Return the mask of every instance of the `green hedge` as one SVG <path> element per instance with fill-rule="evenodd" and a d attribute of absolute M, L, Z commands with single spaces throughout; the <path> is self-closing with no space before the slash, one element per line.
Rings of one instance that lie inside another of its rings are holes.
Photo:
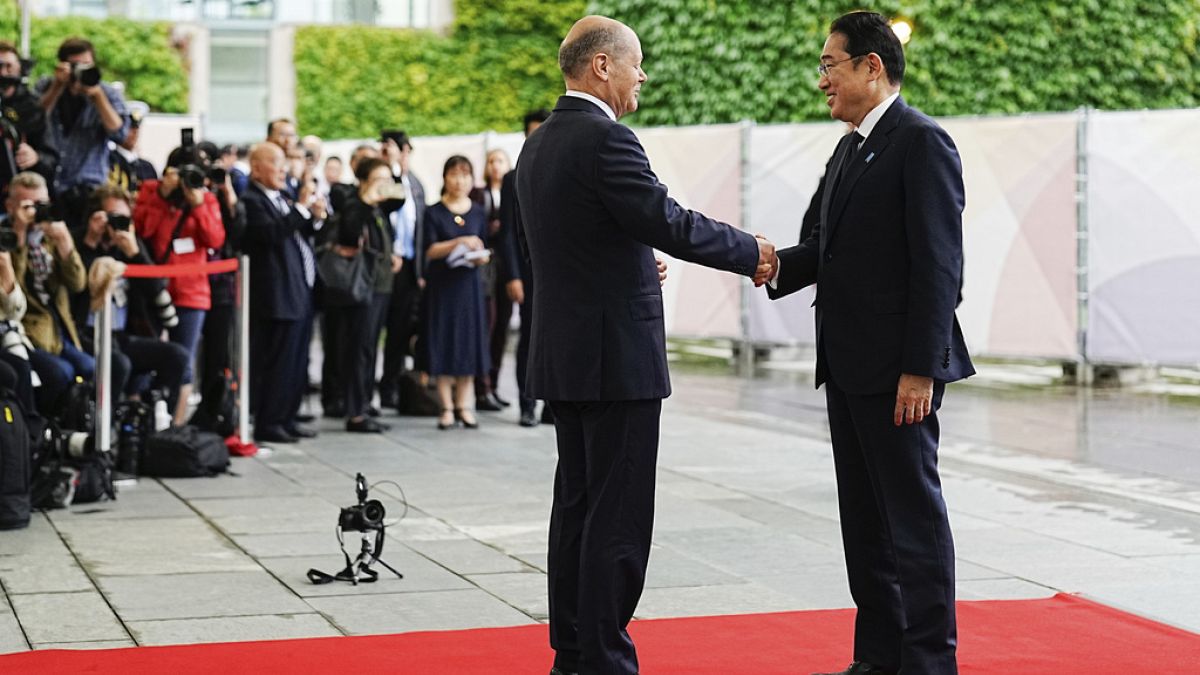
<path fill-rule="evenodd" d="M 518 129 L 520 116 L 531 107 L 551 105 L 563 86 L 556 65 L 556 47 L 572 22 L 587 11 L 609 15 L 629 23 L 641 35 L 650 79 L 643 91 L 640 111 L 627 120 L 638 125 L 702 124 L 751 119 L 764 123 L 828 119 L 828 110 L 816 89 L 815 67 L 832 18 L 861 6 L 852 0 L 591 0 L 554 0 L 532 4 L 522 0 L 457 0 L 456 21 L 448 36 L 427 32 L 359 27 L 306 27 L 298 30 L 296 44 L 298 118 L 302 131 L 329 137 L 373 136 L 381 127 L 400 126 L 416 134 L 449 134 Z M 907 48 L 906 98 L 927 112 L 938 115 L 1064 111 L 1086 106 L 1102 109 L 1193 107 L 1200 104 L 1200 0 L 1071 0 L 1066 2 L 966 0 L 883 0 L 872 8 L 913 22 L 915 33 Z"/>
<path fill-rule="evenodd" d="M 188 76 L 181 53 L 171 45 L 171 24 L 159 22 L 140 22 L 118 19 L 98 20 L 73 16 L 57 18 L 33 18 L 31 28 L 31 53 L 38 62 L 31 76 L 31 84 L 42 76 L 51 74 L 57 62 L 57 49 L 64 38 L 75 36 L 85 37 L 95 45 L 97 59 L 106 82 L 124 81 L 126 100 L 145 100 L 155 112 L 185 113 L 188 109 Z M 19 17 L 15 2 L 2 2 L 0 6 L 0 36 L 19 45 Z"/>
<path fill-rule="evenodd" d="M 297 121 L 302 133 L 313 133 L 329 138 L 372 137 L 383 127 L 402 127 L 412 134 L 450 134 L 519 129 L 522 115 L 532 107 L 551 106 L 563 88 L 555 57 L 562 35 L 584 10 L 584 0 L 531 3 L 520 0 L 458 0 L 455 4 L 456 20 L 448 36 L 432 32 L 356 26 L 308 26 L 297 29 L 294 55 L 297 80 Z"/>
<path fill-rule="evenodd" d="M 1067 2 L 966 0 L 887 0 L 871 5 L 875 11 L 909 20 L 916 30 L 906 49 L 907 69 L 904 90 L 907 100 L 935 115 L 1064 111 L 1086 106 L 1102 109 L 1194 107 L 1200 104 L 1200 55 L 1196 46 L 1200 24 L 1200 0 L 1072 0 Z M 768 122 L 828 119 L 828 110 L 816 89 L 815 67 L 831 20 L 845 11 L 861 8 L 860 3 L 835 0 L 765 0 L 753 2 L 719 2 L 715 0 L 594 0 L 588 9 L 625 21 L 641 35 L 649 80 L 641 95 L 641 110 L 628 121 L 644 125 L 720 123 L 746 119 Z"/>

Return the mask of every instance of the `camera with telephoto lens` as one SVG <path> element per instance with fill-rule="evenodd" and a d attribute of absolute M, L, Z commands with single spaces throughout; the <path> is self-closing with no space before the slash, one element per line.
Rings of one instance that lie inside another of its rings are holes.
<path fill-rule="evenodd" d="M 94 64 L 71 64 L 71 80 L 82 85 L 88 87 L 96 86 L 101 80 L 101 72 L 98 66 Z"/>
<path fill-rule="evenodd" d="M 223 167 L 215 166 L 208 171 L 208 178 L 212 185 L 216 187 L 222 186 L 226 183 L 227 171 Z"/>
<path fill-rule="evenodd" d="M 38 223 L 55 222 L 64 220 L 64 216 L 60 206 L 51 202 L 36 202 L 35 205 L 34 223 Z"/>
<path fill-rule="evenodd" d="M 192 189 L 200 189 L 205 187 L 205 183 L 206 173 L 201 167 L 195 164 L 186 164 L 180 167 L 179 172 L 180 180 L 183 186 Z"/>
<path fill-rule="evenodd" d="M 114 230 L 121 230 L 132 231 L 133 225 L 131 218 L 127 215 L 112 213 L 107 213 L 107 224 Z"/>
<path fill-rule="evenodd" d="M 46 435 L 46 442 L 44 446 L 49 452 L 65 458 L 86 459 L 96 454 L 95 439 L 92 434 L 85 432 L 59 429 L 52 426 L 47 428 Z"/>
<path fill-rule="evenodd" d="M 380 500 L 368 499 L 368 488 L 365 477 L 360 473 L 356 477 L 356 491 L 358 499 L 358 504 L 348 507 L 343 507 L 340 511 L 338 525 L 341 530 L 363 532 L 378 530 L 382 529 L 386 511 Z"/>
<path fill-rule="evenodd" d="M 154 302 L 157 312 L 158 318 L 164 327 L 168 328 L 172 328 L 178 325 L 179 321 L 176 309 L 168 290 L 164 288 L 154 298 Z"/>
<path fill-rule="evenodd" d="M 19 240 L 15 231 L 8 227 L 4 226 L 0 228 L 0 252 L 11 252 L 16 250 L 19 246 Z"/>

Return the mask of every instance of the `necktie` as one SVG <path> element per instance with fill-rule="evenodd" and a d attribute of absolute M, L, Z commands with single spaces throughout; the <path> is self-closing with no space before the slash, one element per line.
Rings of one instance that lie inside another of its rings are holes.
<path fill-rule="evenodd" d="M 310 288 L 314 285 L 316 273 L 314 256 L 311 249 L 299 231 L 293 231 L 293 238 L 301 254 L 304 275 L 307 284 Z M 276 202 L 281 214 L 285 216 L 290 215 L 291 207 L 287 201 L 281 193 L 276 193 Z"/>
<path fill-rule="evenodd" d="M 852 137 L 842 161 L 839 165 L 835 180 L 834 189 L 835 194 L 840 187 L 841 181 L 852 165 L 860 147 L 866 139 L 856 131 L 851 134 Z"/>

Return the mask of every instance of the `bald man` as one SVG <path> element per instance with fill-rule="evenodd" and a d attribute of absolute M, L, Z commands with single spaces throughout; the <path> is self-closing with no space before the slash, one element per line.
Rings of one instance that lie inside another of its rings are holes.
<path fill-rule="evenodd" d="M 532 298 L 532 328 L 527 383 L 530 396 L 548 401 L 556 420 L 558 459 L 549 537 L 548 577 L 551 645 L 556 652 L 553 674 L 634 674 L 640 670 L 635 648 L 626 629 L 642 592 L 651 539 L 661 400 L 670 394 L 660 278 L 654 248 L 688 261 L 764 281 L 772 271 L 773 245 L 677 204 L 658 181 L 635 134 L 616 120 L 637 109 L 640 88 L 646 81 L 639 38 L 629 27 L 607 18 L 594 16 L 577 21 L 561 45 L 559 59 L 567 90 L 546 122 L 526 140 L 516 177 L 517 199 L 525 245 L 537 283 Z"/>
<path fill-rule="evenodd" d="M 316 273 L 315 256 L 307 240 L 325 217 L 323 202 L 316 202 L 308 206 L 294 203 L 282 192 L 286 183 L 286 159 L 283 149 L 272 143 L 260 143 L 250 151 L 250 184 L 242 197 L 248 215 L 243 245 L 251 260 L 251 408 L 255 415 L 254 439 L 262 444 L 295 443 L 299 438 L 315 436 L 315 432 L 299 427 L 296 419 L 304 390 L 308 338 L 312 319 L 312 290 Z"/>

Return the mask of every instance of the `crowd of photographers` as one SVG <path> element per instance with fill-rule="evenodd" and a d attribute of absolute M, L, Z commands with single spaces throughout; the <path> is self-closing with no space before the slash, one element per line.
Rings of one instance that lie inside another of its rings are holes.
<path fill-rule="evenodd" d="M 0 379 L 30 415 L 81 431 L 95 386 L 97 347 L 93 336 L 105 297 L 112 299 L 112 399 L 147 402 L 176 425 L 186 424 L 197 393 L 205 419 L 217 419 L 233 385 L 237 292 L 236 273 L 194 273 L 166 278 L 125 277 L 126 265 L 186 265 L 249 255 L 253 439 L 265 443 L 286 443 L 314 435 L 299 407 L 308 387 L 309 346 L 318 330 L 325 357 L 320 384 L 323 414 L 344 419 L 347 431 L 373 433 L 387 429 L 373 400 L 405 412 L 440 416 L 439 428 L 478 426 L 473 411 L 506 408 L 494 387 L 512 310 L 523 298 L 512 227 L 502 223 L 502 181 L 510 166 L 502 151 L 488 155 L 483 188 L 475 188 L 470 161 L 459 156 L 447 162 L 441 201 L 428 206 L 423 184 L 407 169 L 412 143 L 403 131 L 384 131 L 380 143 L 358 146 L 347 161 L 355 182 L 343 182 L 342 159 L 331 155 L 320 167 L 321 139 L 300 137 L 290 119 L 272 120 L 265 140 L 249 149 L 195 141 L 186 129 L 161 174 L 136 152 L 143 107 L 128 103 L 101 76 L 93 46 L 82 38 L 64 40 L 53 75 L 27 87 L 22 61 L 12 43 L 0 42 L 0 183 L 4 196 L 0 225 Z M 522 425 L 537 424 L 532 402 L 521 398 Z M 547 116 L 543 110 L 526 118 L 526 131 Z M 381 355 L 384 376 L 375 379 Z"/>

